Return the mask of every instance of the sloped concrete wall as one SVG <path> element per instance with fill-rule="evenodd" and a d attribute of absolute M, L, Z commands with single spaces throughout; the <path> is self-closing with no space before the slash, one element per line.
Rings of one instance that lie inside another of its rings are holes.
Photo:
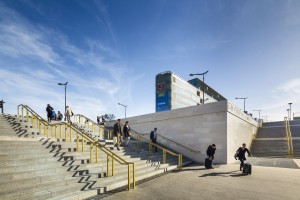
<path fill-rule="evenodd" d="M 214 160 L 219 163 L 227 163 L 227 139 L 226 135 L 227 129 L 227 101 L 220 102 L 212 103 L 173 110 L 139 116 L 128 118 L 131 128 L 141 133 L 150 133 L 155 127 L 158 128 L 158 133 L 164 136 L 196 151 L 201 151 L 199 152 L 193 152 L 180 146 L 178 146 L 173 143 L 158 137 L 158 141 L 175 150 L 192 159 L 197 162 L 204 162 L 207 146 L 213 143 L 217 144 L 217 153 Z M 145 137 L 149 138 L 149 134 Z"/>
<path fill-rule="evenodd" d="M 163 144 L 179 152 L 197 162 L 203 163 L 206 156 L 206 150 L 209 145 L 213 143 L 217 144 L 217 149 L 215 157 L 215 163 L 229 163 L 234 161 L 234 152 L 239 145 L 244 142 L 249 144 L 254 133 L 256 133 L 258 124 L 252 118 L 245 114 L 232 104 L 226 101 L 221 101 L 219 102 L 211 103 L 156 113 L 127 118 L 132 129 L 138 132 L 145 134 L 145 137 L 149 138 L 149 134 L 155 127 L 158 128 L 158 133 L 184 146 L 188 147 L 194 151 L 186 149 L 160 137 L 158 137 L 158 142 Z"/>
<path fill-rule="evenodd" d="M 259 123 L 246 114 L 232 103 L 228 102 L 227 124 L 227 153 L 228 157 L 227 159 L 227 163 L 231 163 L 235 161 L 234 156 L 235 153 L 237 149 L 241 146 L 242 146 L 242 143 L 246 143 L 248 149 L 250 145 L 254 134 L 256 134 L 258 129 Z"/>

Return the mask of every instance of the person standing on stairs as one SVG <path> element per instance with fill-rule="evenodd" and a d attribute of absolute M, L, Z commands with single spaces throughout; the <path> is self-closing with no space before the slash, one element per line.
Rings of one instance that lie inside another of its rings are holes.
<path fill-rule="evenodd" d="M 130 126 L 127 124 L 129 123 L 127 120 L 123 128 L 123 134 L 125 138 L 126 144 L 125 142 L 125 146 L 129 146 L 128 145 L 130 141 L 130 135 L 131 137 L 130 130 Z"/>
<path fill-rule="evenodd" d="M 150 138 L 152 142 L 152 143 L 157 144 L 157 132 L 156 134 L 157 128 L 153 128 L 155 129 L 152 131 L 151 130 Z M 155 150 L 157 153 L 157 146 L 156 145 L 152 145 L 152 151 L 155 146 Z"/>
<path fill-rule="evenodd" d="M 47 105 L 46 109 L 48 122 L 51 122 L 52 115 L 52 111 L 55 110 L 49 105 L 51 104 L 47 104 Z"/>
<path fill-rule="evenodd" d="M 121 150 L 119 148 L 119 146 L 122 140 L 121 137 L 122 137 L 121 135 L 122 131 L 121 133 L 121 127 L 120 123 L 121 119 L 118 119 L 116 123 L 115 122 L 113 130 L 114 136 L 114 144 L 115 142 L 114 146 L 117 147 L 117 150 Z"/>
<path fill-rule="evenodd" d="M 66 115 L 67 121 L 68 123 L 72 124 L 71 118 L 74 114 L 72 111 L 71 107 L 70 106 L 66 106 L 65 117 Z"/>
<path fill-rule="evenodd" d="M 246 147 L 246 144 L 244 143 L 243 142 L 242 147 L 240 147 L 237 151 L 237 157 L 239 158 L 240 162 L 240 170 L 241 172 L 244 164 L 244 162 L 246 159 L 245 153 L 247 152 L 248 156 L 252 156 L 250 152 Z"/>

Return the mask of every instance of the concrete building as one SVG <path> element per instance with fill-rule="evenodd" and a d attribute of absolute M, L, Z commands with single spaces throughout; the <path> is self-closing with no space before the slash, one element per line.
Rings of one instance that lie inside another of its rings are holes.
<path fill-rule="evenodd" d="M 165 110 L 170 110 L 192 106 L 196 105 L 203 104 L 203 82 L 197 78 L 187 81 L 181 78 L 174 73 L 170 71 L 166 71 L 156 75 L 156 112 L 167 111 Z M 218 93 L 213 89 L 206 84 L 204 84 L 204 93 L 205 103 L 210 103 L 219 101 L 226 100 L 223 96 Z"/>

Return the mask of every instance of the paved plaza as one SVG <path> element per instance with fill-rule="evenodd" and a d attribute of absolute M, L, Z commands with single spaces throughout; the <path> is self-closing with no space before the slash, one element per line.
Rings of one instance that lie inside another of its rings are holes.
<path fill-rule="evenodd" d="M 179 172 L 171 172 L 165 175 L 137 185 L 137 189 L 128 192 L 123 190 L 106 194 L 96 197 L 88 198 L 91 200 L 101 199 L 108 200 L 131 199 L 156 200 L 176 199 L 181 200 L 238 200 L 242 199 L 249 200 L 300 200 L 300 171 L 299 167 L 296 163 L 300 163 L 298 159 L 294 161 L 290 159 L 250 158 L 249 161 L 254 164 L 252 174 L 247 176 L 240 173 L 238 163 L 226 165 L 215 166 L 215 169 L 207 170 L 201 165 L 194 165 L 184 168 Z"/>

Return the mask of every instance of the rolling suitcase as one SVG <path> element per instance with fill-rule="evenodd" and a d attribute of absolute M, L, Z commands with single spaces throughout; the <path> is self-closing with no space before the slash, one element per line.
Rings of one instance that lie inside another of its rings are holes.
<path fill-rule="evenodd" d="M 208 158 L 206 158 L 205 161 L 205 168 L 208 169 L 212 168 L 212 160 Z"/>
<path fill-rule="evenodd" d="M 250 174 L 251 176 L 252 168 L 251 164 L 247 163 L 246 162 L 243 166 L 243 174 L 247 174 L 246 175 Z"/>

